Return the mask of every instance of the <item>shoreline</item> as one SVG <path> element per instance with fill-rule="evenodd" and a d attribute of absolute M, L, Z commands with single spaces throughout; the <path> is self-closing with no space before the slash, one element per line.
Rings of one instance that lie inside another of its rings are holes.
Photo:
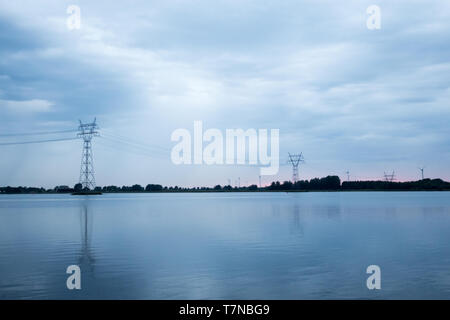
<path fill-rule="evenodd" d="M 376 180 L 374 181 L 346 181 L 342 182 L 338 176 L 327 176 L 322 178 L 316 178 L 309 180 L 302 180 L 294 182 L 286 181 L 282 182 L 278 181 L 274 181 L 269 185 L 263 187 L 259 187 L 255 184 L 240 187 L 228 185 L 216 185 L 213 187 L 192 187 L 164 186 L 160 184 L 147 184 L 145 187 L 138 184 L 130 186 L 118 186 L 114 185 L 98 186 L 93 189 L 85 188 L 78 182 L 73 188 L 66 185 L 57 186 L 51 189 L 40 187 L 23 187 L 25 186 L 14 187 L 8 186 L 0 187 L 0 194 L 61 194 L 68 193 L 76 195 L 90 195 L 108 193 L 204 193 L 213 192 L 217 193 L 230 192 L 360 192 L 369 191 L 373 192 L 416 191 L 450 191 L 450 183 L 441 179 L 425 179 L 414 181 L 397 182 Z"/>
<path fill-rule="evenodd" d="M 0 197 L 2 195 L 66 195 L 81 196 L 112 194 L 177 194 L 184 193 L 182 194 L 197 193 L 342 193 L 365 192 L 434 192 L 450 192 L 450 190 L 445 189 L 443 190 L 432 190 L 428 189 L 418 190 L 383 190 L 378 190 L 288 190 L 290 191 L 282 190 L 263 190 L 251 191 L 247 190 L 237 191 L 218 191 L 214 190 L 208 191 L 160 191 L 126 192 L 95 192 L 91 193 L 83 192 L 45 192 L 39 193 L 35 192 L 23 193 L 0 193 Z"/>

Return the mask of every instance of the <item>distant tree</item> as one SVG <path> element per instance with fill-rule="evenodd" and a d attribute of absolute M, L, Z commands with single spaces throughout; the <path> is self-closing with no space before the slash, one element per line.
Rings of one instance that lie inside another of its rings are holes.
<path fill-rule="evenodd" d="M 163 189 L 162 185 L 156 184 L 148 184 L 145 189 L 145 191 L 150 192 L 158 192 L 163 190 Z"/>
<path fill-rule="evenodd" d="M 293 183 L 289 181 L 284 181 L 281 187 L 282 190 L 291 190 L 293 187 Z"/>
<path fill-rule="evenodd" d="M 112 186 L 104 186 L 102 190 L 104 192 L 119 192 L 121 191 L 120 187 L 116 187 L 118 186 L 110 185 Z"/>
<path fill-rule="evenodd" d="M 249 191 L 254 191 L 258 190 L 258 189 L 257 185 L 253 184 L 254 185 L 250 185 L 248 188 Z"/>
<path fill-rule="evenodd" d="M 216 185 L 213 189 L 216 191 L 220 191 L 222 189 L 221 185 Z"/>
<path fill-rule="evenodd" d="M 320 180 L 319 178 L 314 178 L 309 181 L 309 190 L 319 190 L 321 189 L 321 185 Z"/>
<path fill-rule="evenodd" d="M 144 188 L 138 184 L 136 184 L 134 185 L 130 188 L 131 193 L 132 192 L 140 192 L 144 191 Z"/>
<path fill-rule="evenodd" d="M 279 181 L 275 181 L 277 182 L 272 182 L 270 186 L 267 188 L 272 191 L 276 191 L 281 190 L 281 186 Z"/>
<path fill-rule="evenodd" d="M 83 188 L 81 183 L 78 183 L 74 185 L 74 190 L 75 192 L 79 192 L 82 191 Z"/>
<path fill-rule="evenodd" d="M 326 177 L 321 179 L 322 185 L 323 183 L 323 188 L 327 190 L 339 190 L 341 186 L 340 178 L 337 176 L 328 176 Z"/>
<path fill-rule="evenodd" d="M 297 181 L 293 186 L 293 189 L 300 190 L 309 190 L 310 187 L 309 182 L 308 180 L 299 180 L 301 181 Z"/>
<path fill-rule="evenodd" d="M 68 187 L 68 186 L 63 185 L 61 186 L 56 186 L 54 189 L 55 192 L 60 193 L 68 193 L 72 191 L 73 190 Z"/>

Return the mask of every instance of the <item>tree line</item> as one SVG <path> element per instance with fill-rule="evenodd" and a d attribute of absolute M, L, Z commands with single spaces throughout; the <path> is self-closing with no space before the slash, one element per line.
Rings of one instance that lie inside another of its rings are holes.
<path fill-rule="evenodd" d="M 145 187 L 138 184 L 130 186 L 97 186 L 94 191 L 105 193 L 133 193 L 156 192 L 262 192 L 266 191 L 270 192 L 324 191 L 446 191 L 450 191 L 450 183 L 439 179 L 425 179 L 417 181 L 403 182 L 375 181 L 346 181 L 342 182 L 338 176 L 328 176 L 321 178 L 316 178 L 309 180 L 303 180 L 293 183 L 289 181 L 280 182 L 276 181 L 267 186 L 261 188 L 254 184 L 247 186 L 239 187 L 228 185 L 217 185 L 213 187 L 191 187 L 163 186 L 159 184 L 147 184 Z M 33 187 L 0 187 L 0 194 L 18 194 L 41 193 L 69 193 L 83 191 L 82 185 L 78 183 L 72 188 L 68 186 L 58 186 L 52 189 L 39 188 Z"/>

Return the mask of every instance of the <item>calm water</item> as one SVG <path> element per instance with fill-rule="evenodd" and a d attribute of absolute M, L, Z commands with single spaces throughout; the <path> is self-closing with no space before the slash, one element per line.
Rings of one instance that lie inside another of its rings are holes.
<path fill-rule="evenodd" d="M 450 192 L 438 192 L 356 193 L 262 193 L 174 194 L 122 194 L 82 197 L 67 195 L 0 195 L 0 298 L 52 298 L 65 299 L 96 298 L 147 299 L 299 299 L 350 298 L 433 298 L 450 299 Z M 67 290 L 66 285 L 66 267 L 75 264 L 80 265 L 82 290 Z M 381 267 L 381 290 L 368 290 L 366 286 L 366 268 L 373 263 Z"/>

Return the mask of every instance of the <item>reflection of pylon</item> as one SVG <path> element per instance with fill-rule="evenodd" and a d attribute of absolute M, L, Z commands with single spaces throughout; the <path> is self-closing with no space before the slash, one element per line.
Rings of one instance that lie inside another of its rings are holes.
<path fill-rule="evenodd" d="M 289 155 L 289 161 L 292 165 L 293 169 L 292 182 L 295 183 L 298 181 L 298 167 L 300 162 L 304 162 L 304 160 L 302 154 L 303 153 L 297 154 L 292 154 L 288 153 Z"/>
<path fill-rule="evenodd" d="M 393 182 L 395 179 L 395 173 L 393 170 L 392 174 L 386 174 L 386 172 L 384 172 L 384 177 L 387 182 Z"/>
<path fill-rule="evenodd" d="M 81 209 L 80 216 L 81 238 L 81 254 L 79 258 L 79 264 L 83 267 L 87 265 L 92 271 L 93 269 L 95 260 L 92 253 L 91 249 L 92 227 L 93 222 L 92 221 L 92 214 L 88 210 L 87 204 L 83 204 Z"/>
<path fill-rule="evenodd" d="M 94 136 L 98 136 L 98 127 L 96 123 L 96 118 L 93 123 L 84 124 L 80 121 L 78 137 L 83 138 L 83 150 L 81 163 L 80 176 L 79 182 L 82 186 L 83 189 L 95 190 L 95 181 L 93 163 L 92 148 L 91 141 Z"/>

